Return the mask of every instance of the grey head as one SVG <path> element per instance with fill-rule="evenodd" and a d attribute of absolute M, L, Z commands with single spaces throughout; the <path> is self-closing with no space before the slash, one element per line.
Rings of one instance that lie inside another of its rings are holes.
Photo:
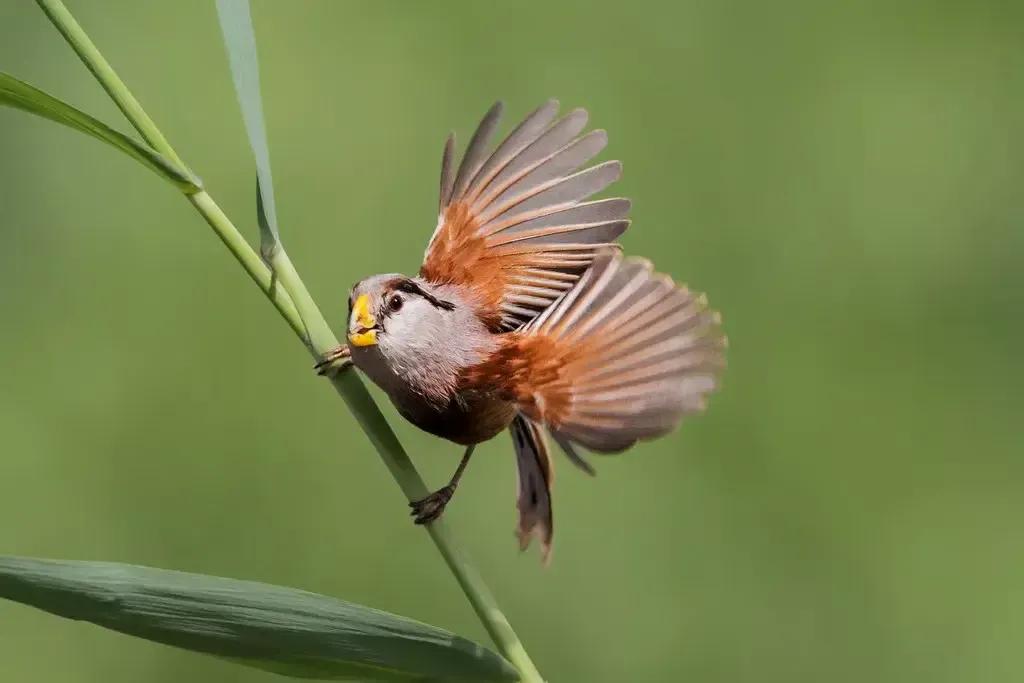
<path fill-rule="evenodd" d="M 425 400 L 442 408 L 453 398 L 460 373 L 466 367 L 483 360 L 497 343 L 480 320 L 470 300 L 458 286 L 430 283 L 422 279 L 392 273 L 372 276 L 356 283 L 349 296 L 348 342 L 354 363 L 391 397 L 401 408 L 410 402 Z"/>

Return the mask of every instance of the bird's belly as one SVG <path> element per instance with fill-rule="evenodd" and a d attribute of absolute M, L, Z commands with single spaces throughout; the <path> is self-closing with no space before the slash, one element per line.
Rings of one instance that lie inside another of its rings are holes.
<path fill-rule="evenodd" d="M 516 413 L 515 404 L 497 398 L 493 396 L 475 394 L 460 396 L 458 400 L 453 400 L 440 409 L 424 400 L 395 400 L 395 405 L 403 416 L 422 430 L 462 445 L 476 444 L 490 439 L 509 426 Z"/>

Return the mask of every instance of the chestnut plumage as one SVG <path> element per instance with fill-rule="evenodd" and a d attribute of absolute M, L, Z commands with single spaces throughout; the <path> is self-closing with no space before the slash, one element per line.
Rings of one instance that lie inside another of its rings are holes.
<path fill-rule="evenodd" d="M 647 261 L 621 258 L 616 240 L 628 227 L 629 200 L 618 198 L 585 201 L 617 180 L 622 169 L 616 160 L 578 170 L 604 148 L 608 137 L 600 129 L 583 135 L 588 113 L 579 108 L 556 120 L 558 102 L 549 101 L 533 112 L 488 154 L 489 144 L 503 109 L 499 102 L 485 115 L 457 167 L 453 163 L 454 136 L 449 137 L 443 152 L 438 219 L 418 277 L 389 274 L 369 277 L 354 285 L 349 302 L 348 346 L 331 353 L 324 362 L 351 354 L 352 362 L 386 392 L 402 415 L 422 429 L 468 447 L 450 484 L 412 506 L 418 524 L 435 520 L 450 500 L 475 446 L 509 428 L 517 458 L 519 523 L 516 530 L 523 548 L 536 536 L 547 559 L 553 535 L 550 492 L 554 473 L 542 427 L 548 430 L 574 464 L 592 473 L 577 447 L 603 453 L 621 452 L 639 441 L 670 433 L 686 414 L 702 411 L 724 365 L 725 341 L 717 314 L 707 309 L 705 299 L 655 273 Z"/>

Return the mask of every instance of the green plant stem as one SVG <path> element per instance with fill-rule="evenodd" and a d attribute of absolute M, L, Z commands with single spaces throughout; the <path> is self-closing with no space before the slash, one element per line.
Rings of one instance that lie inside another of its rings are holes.
<path fill-rule="evenodd" d="M 295 333 L 305 342 L 306 338 L 305 328 L 297 309 L 291 298 L 275 276 L 206 191 L 202 191 L 186 197 L 193 205 L 259 288 L 263 291 Z"/>
<path fill-rule="evenodd" d="M 124 87 L 121 80 L 65 6 L 60 0 L 37 0 L 38 4 L 79 56 L 85 65 L 93 74 L 107 93 L 147 143 L 152 147 L 174 161 L 180 166 L 186 166 L 171 147 L 160 131 L 128 89 Z"/>
<path fill-rule="evenodd" d="M 187 196 L 190 201 L 316 359 L 339 344 L 284 250 L 280 246 L 270 254 L 271 269 L 266 265 L 208 193 L 203 191 Z M 446 524 L 439 520 L 427 526 L 428 532 L 487 631 L 504 656 L 519 670 L 523 683 L 543 683 L 543 679 L 486 585 L 459 548 Z M 36 0 L 43 10 L 132 124 L 153 148 L 185 167 L 181 159 L 60 0 Z M 428 494 L 428 489 L 362 381 L 354 372 L 343 372 L 331 378 L 331 382 L 373 444 L 406 497 L 414 501 Z"/>
<path fill-rule="evenodd" d="M 443 520 L 437 520 L 426 527 L 430 536 L 489 634 L 502 653 L 520 672 L 525 683 L 542 683 L 543 679 L 483 580 L 461 551 Z M 348 371 L 332 376 L 332 384 L 369 437 L 408 500 L 418 500 L 427 495 L 429 490 L 362 382 L 354 372 Z M 311 348 L 317 358 L 338 345 L 336 339 L 283 248 L 278 247 L 270 258 L 273 271 L 294 300 L 300 316 L 306 325 Z"/>

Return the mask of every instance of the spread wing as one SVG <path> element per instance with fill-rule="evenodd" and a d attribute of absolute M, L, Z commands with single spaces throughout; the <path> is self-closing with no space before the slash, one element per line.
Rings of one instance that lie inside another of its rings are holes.
<path fill-rule="evenodd" d="M 652 271 L 650 264 L 640 259 L 623 259 L 615 253 L 604 253 L 571 291 L 520 331 L 502 337 L 502 344 L 491 358 L 466 371 L 466 386 L 496 387 L 517 403 L 525 416 L 548 427 L 561 443 L 578 444 L 596 452 L 608 453 L 624 451 L 638 441 L 655 438 L 673 430 L 685 415 L 701 412 L 725 364 L 726 339 L 721 329 L 719 314 L 707 308 L 706 299 Z"/>
<path fill-rule="evenodd" d="M 610 161 L 577 171 L 607 145 L 607 134 L 599 129 L 580 136 L 589 116 L 584 109 L 576 109 L 556 121 L 558 102 L 551 100 L 533 112 L 488 154 L 489 143 L 503 111 L 499 102 L 489 110 L 470 141 L 457 170 L 453 164 L 454 135 L 447 138 L 442 161 L 438 225 L 428 245 L 420 275 L 430 282 L 467 285 L 475 294 L 482 317 L 494 331 L 511 330 L 531 320 L 572 287 L 601 250 L 610 246 L 628 226 L 629 200 L 622 198 L 583 201 L 620 178 L 621 163 Z"/>
<path fill-rule="evenodd" d="M 718 386 L 720 373 L 724 367 L 726 342 L 719 313 L 708 309 L 706 298 L 674 283 L 669 277 L 654 273 L 649 263 L 641 259 L 623 259 L 616 254 L 603 254 L 577 286 L 558 303 L 524 329 L 526 344 L 539 353 L 518 389 L 525 405 L 563 438 L 597 452 L 620 452 L 640 440 L 652 439 L 672 431 L 685 415 L 704 411 L 707 396 Z"/>

